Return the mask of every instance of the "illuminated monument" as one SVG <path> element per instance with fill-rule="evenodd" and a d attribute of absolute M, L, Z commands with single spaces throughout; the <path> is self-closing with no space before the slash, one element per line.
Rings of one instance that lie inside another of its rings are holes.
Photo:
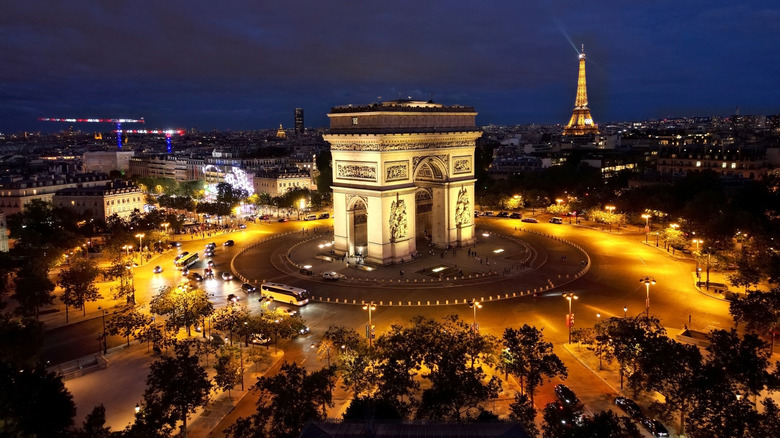
<path fill-rule="evenodd" d="M 467 245 L 474 242 L 474 142 L 483 134 L 475 125 L 476 113 L 472 107 L 449 106 L 423 101 L 400 100 L 361 106 L 344 106 L 332 108 L 330 114 L 330 131 L 322 137 L 331 144 L 332 161 L 335 251 L 339 254 L 364 256 L 367 262 L 384 265 L 409 259 L 416 251 L 416 238 L 428 239 L 438 247 Z"/>
<path fill-rule="evenodd" d="M 579 55 L 579 66 L 578 83 L 574 109 L 572 116 L 563 133 L 565 135 L 575 135 L 598 134 L 598 127 L 593 121 L 588 105 L 586 82 L 584 44 Z"/>

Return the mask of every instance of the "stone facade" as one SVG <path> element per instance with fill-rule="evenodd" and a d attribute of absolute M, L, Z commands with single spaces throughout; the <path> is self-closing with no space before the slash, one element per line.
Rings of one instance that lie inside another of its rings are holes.
<path fill-rule="evenodd" d="M 458 247 L 474 242 L 473 210 L 474 192 L 474 149 L 476 139 L 483 134 L 475 126 L 476 112 L 471 107 L 445 106 L 431 102 L 395 101 L 365 106 L 333 108 L 330 114 L 331 129 L 323 138 L 330 143 L 333 162 L 333 186 L 335 251 L 340 254 L 361 255 L 369 262 L 384 264 L 399 262 L 417 252 L 416 239 L 426 238 L 438 247 Z"/>
<path fill-rule="evenodd" d="M 62 189 L 54 195 L 52 202 L 55 207 L 69 208 L 81 214 L 90 213 L 93 218 L 105 220 L 115 214 L 123 218 L 128 218 L 134 210 L 142 211 L 144 204 L 144 196 L 140 188 L 130 183 L 116 181 L 98 187 Z"/>

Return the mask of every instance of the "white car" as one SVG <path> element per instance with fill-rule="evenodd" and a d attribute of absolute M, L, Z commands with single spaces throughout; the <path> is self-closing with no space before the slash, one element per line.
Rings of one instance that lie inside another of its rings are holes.
<path fill-rule="evenodd" d="M 339 280 L 342 276 L 336 272 L 324 272 L 322 275 L 324 280 Z"/>

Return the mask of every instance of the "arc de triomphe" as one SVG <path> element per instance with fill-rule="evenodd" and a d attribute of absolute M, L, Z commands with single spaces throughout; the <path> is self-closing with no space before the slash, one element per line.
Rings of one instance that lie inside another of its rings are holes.
<path fill-rule="evenodd" d="M 471 107 L 449 106 L 423 101 L 400 100 L 361 106 L 335 106 L 329 114 L 330 130 L 323 138 L 331 144 L 333 176 L 334 233 L 336 254 L 362 255 L 367 262 L 384 265 L 409 259 L 417 251 L 416 239 L 431 242 L 438 247 L 467 245 L 474 242 L 474 142 L 483 134 L 475 125 L 476 112 Z"/>

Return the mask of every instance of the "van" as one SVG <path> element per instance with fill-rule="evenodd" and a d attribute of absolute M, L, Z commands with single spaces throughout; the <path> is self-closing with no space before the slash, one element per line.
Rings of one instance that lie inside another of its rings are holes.
<path fill-rule="evenodd" d="M 315 220 L 317 220 L 317 215 L 313 214 L 309 214 L 311 215 L 307 215 L 305 218 L 306 221 Z"/>
<path fill-rule="evenodd" d="M 496 214 L 492 211 L 487 211 L 483 213 L 483 216 L 492 217 Z"/>
<path fill-rule="evenodd" d="M 554 217 L 549 220 L 549 223 L 558 224 L 563 224 L 563 219 L 560 217 Z"/>

